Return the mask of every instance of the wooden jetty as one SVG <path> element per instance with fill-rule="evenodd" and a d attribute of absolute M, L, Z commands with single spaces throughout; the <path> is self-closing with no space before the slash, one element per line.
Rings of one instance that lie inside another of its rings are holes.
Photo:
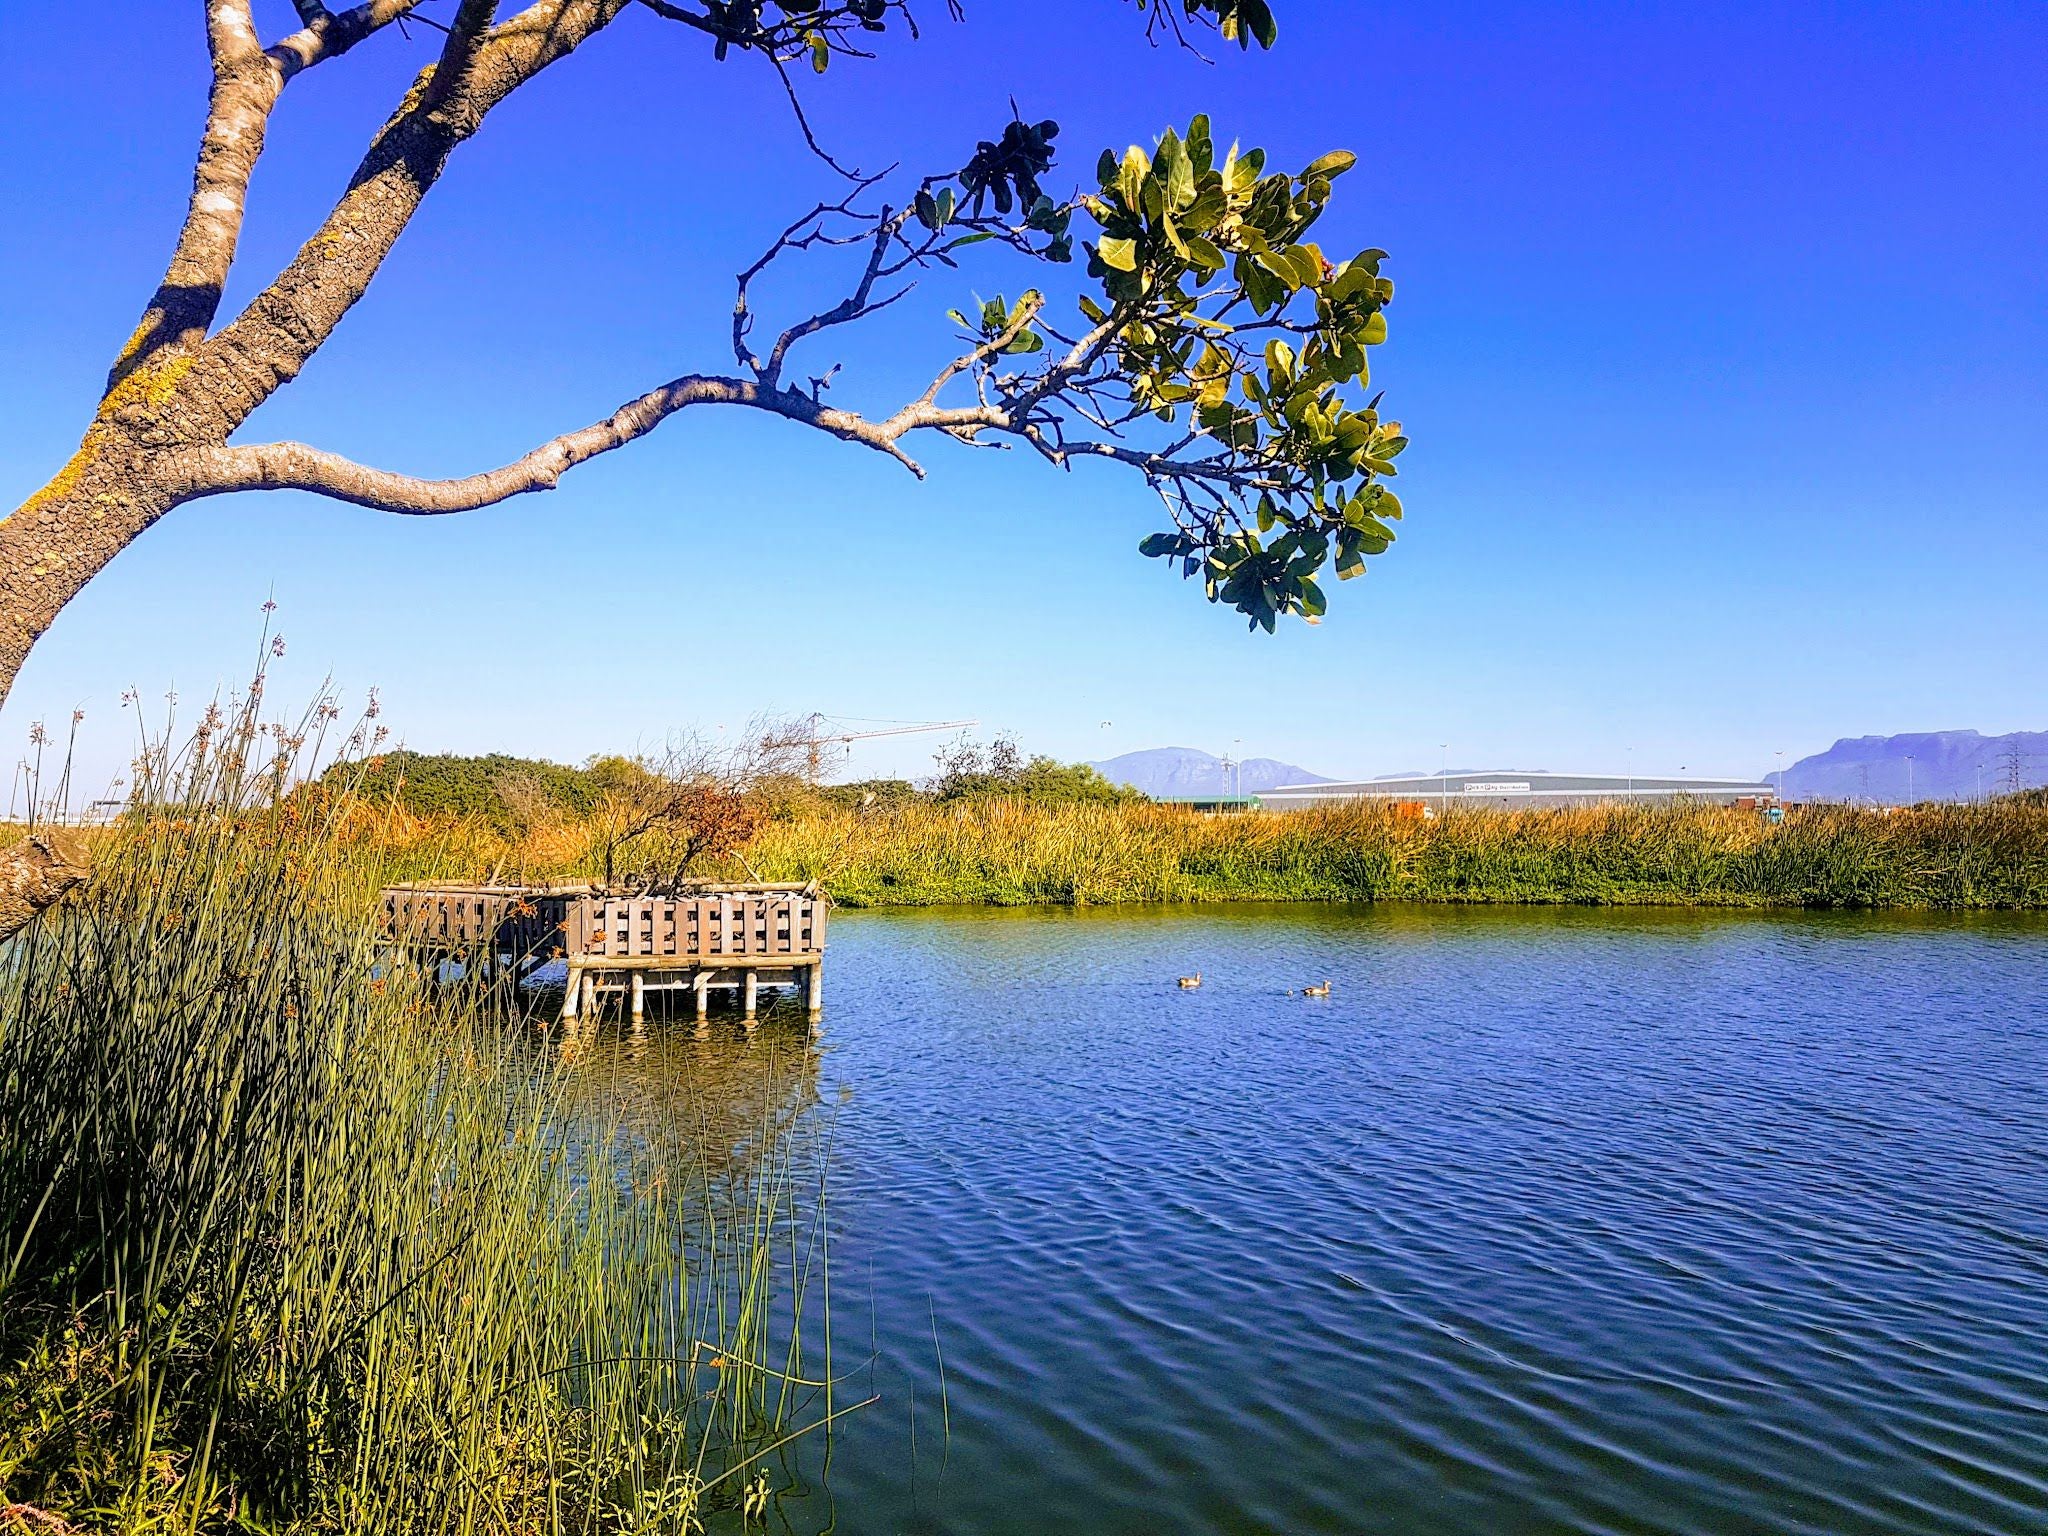
<path fill-rule="evenodd" d="M 703 885 L 669 897 L 608 892 L 589 887 L 433 884 L 386 887 L 382 900 L 386 931 L 393 942 L 434 953 L 469 956 L 517 971 L 556 958 L 567 960 L 568 977 L 560 1016 L 567 1022 L 592 1014 L 605 996 L 624 995 L 634 1021 L 643 1018 L 649 992 L 691 992 L 697 1019 L 706 1018 L 712 991 L 731 992 L 750 1021 L 755 1017 L 762 988 L 801 988 L 813 1017 L 821 1010 L 827 902 L 814 885 Z"/>

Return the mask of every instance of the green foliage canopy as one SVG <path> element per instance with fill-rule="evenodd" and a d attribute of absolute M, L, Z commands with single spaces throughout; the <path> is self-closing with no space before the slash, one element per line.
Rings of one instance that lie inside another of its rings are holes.
<path fill-rule="evenodd" d="M 877 295 L 878 285 L 913 269 L 958 268 L 968 247 L 990 243 L 1035 262 L 1063 267 L 1083 252 L 1087 282 L 1072 294 L 1072 321 L 1036 287 L 950 310 L 969 350 L 939 376 L 923 399 L 872 426 L 892 452 L 903 431 L 931 427 L 967 442 L 1020 441 L 1059 466 L 1101 457 L 1137 468 L 1160 498 L 1171 524 L 1139 545 L 1269 632 L 1288 613 L 1317 622 L 1327 609 L 1322 573 L 1349 580 L 1393 543 L 1403 504 L 1388 485 L 1408 438 L 1370 392 L 1369 350 L 1385 341 L 1393 285 L 1377 247 L 1340 258 L 1310 238 L 1357 155 L 1334 149 L 1292 173 L 1270 168 L 1264 150 L 1220 146 L 1206 114 L 1144 146 L 1101 152 L 1091 184 L 1061 201 L 1052 194 L 1058 122 L 1016 117 L 953 172 L 924 178 L 900 205 L 861 210 L 855 200 L 883 178 L 856 179 L 857 197 L 822 206 L 790 229 L 743 281 L 735 339 L 740 361 L 774 385 L 791 344 L 899 301 L 907 288 Z M 778 63 L 806 50 L 817 69 L 908 13 L 885 0 L 734 0 L 710 6 L 717 45 L 759 50 Z M 747 280 L 786 250 L 868 245 L 871 253 L 861 284 L 845 302 L 784 333 L 765 361 L 747 349 Z M 1268 0 L 1131 0 L 1153 32 L 1209 28 L 1242 46 L 1272 46 L 1278 32 Z M 945 406 L 939 393 L 961 378 L 973 382 L 979 405 Z M 857 438 L 868 424 L 849 419 L 842 430 Z M 831 375 L 811 381 L 817 398 Z"/>
<path fill-rule="evenodd" d="M 1092 286 L 1076 294 L 1077 325 L 1056 325 L 1038 289 L 950 311 L 969 345 L 987 420 L 962 422 L 958 436 L 1013 433 L 1063 468 L 1079 457 L 1104 457 L 1137 467 L 1161 498 L 1173 527 L 1144 539 L 1140 551 L 1202 578 L 1206 593 L 1270 632 L 1285 613 L 1319 620 L 1327 604 L 1317 576 L 1330 564 L 1347 580 L 1393 543 L 1403 504 L 1387 484 L 1407 443 L 1400 424 L 1381 415 L 1379 397 L 1359 398 L 1370 382 L 1369 350 L 1384 341 L 1393 287 L 1376 247 L 1335 262 L 1309 236 L 1356 156 L 1332 150 L 1293 174 L 1268 170 L 1264 151 L 1218 150 L 1208 118 L 1197 115 L 1183 133 L 1168 128 L 1152 151 L 1102 152 L 1093 188 L 1060 205 L 1037 189 L 1051 169 L 1056 122 L 1012 123 L 954 178 L 921 186 L 909 210 L 928 235 L 916 252 L 951 265 L 953 251 L 996 237 L 1042 262 L 1067 263 L 1079 238 Z M 978 213 L 992 195 L 999 216 L 1018 206 L 1022 221 L 1004 226 Z M 1041 358 L 1021 371 L 1006 371 L 1009 359 Z M 1093 238 L 1075 233 L 1077 219 L 1094 225 Z"/>

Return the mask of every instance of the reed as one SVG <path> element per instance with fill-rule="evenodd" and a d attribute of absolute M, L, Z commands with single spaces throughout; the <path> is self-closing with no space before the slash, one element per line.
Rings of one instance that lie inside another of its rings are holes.
<path fill-rule="evenodd" d="M 746 852 L 751 866 L 770 879 L 820 879 L 838 902 L 851 906 L 1283 900 L 1969 908 L 2048 906 L 2048 805 L 2017 798 L 1983 804 L 1921 807 L 1889 814 L 1843 807 L 1801 809 L 1776 825 L 1751 812 L 1698 804 L 1504 812 L 1454 809 L 1439 818 L 1404 816 L 1388 805 L 1364 802 L 1289 813 L 1210 816 L 1168 806 L 1035 806 L 1010 802 L 902 806 L 861 814 L 812 810 L 769 823 Z"/>
<path fill-rule="evenodd" d="M 376 951 L 366 901 L 391 860 L 354 799 L 286 794 L 334 716 L 324 704 L 297 727 L 260 727 L 253 693 L 179 745 L 146 747 L 135 813 L 97 839 L 92 886 L 0 953 L 0 1507 L 33 1507 L 46 1530 L 373 1532 L 682 1532 L 772 1498 L 769 1449 L 833 1412 L 828 1387 L 806 1376 L 796 1321 L 817 1269 L 816 1163 L 791 1095 L 767 1087 L 701 1136 L 660 1135 L 602 1072 L 549 1054 L 480 987 L 445 985 Z M 399 856 L 444 861 L 462 851 L 414 837 Z"/>
<path fill-rule="evenodd" d="M 1933 908 L 2040 908 L 2048 905 L 2048 795 L 2036 792 L 1984 802 L 1878 810 L 1841 806 L 1801 807 L 1776 824 L 1755 812 L 1688 801 L 1513 812 L 1455 807 L 1428 819 L 1368 800 L 1293 812 L 1214 815 L 1157 803 L 1063 803 L 1004 798 L 886 800 L 860 809 L 786 784 L 763 796 L 759 830 L 735 857 L 705 862 L 696 873 L 725 879 L 817 880 L 841 906 L 1096 904 L 1216 901 L 1335 901 Z M 349 813 L 352 824 L 384 826 L 377 836 L 392 877 L 591 879 L 601 870 L 602 829 L 560 814 L 509 837 L 480 817 L 432 819 L 362 802 Z"/>

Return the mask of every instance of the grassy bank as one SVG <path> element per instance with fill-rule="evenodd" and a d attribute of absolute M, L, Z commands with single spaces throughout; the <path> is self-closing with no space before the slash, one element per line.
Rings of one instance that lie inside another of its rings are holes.
<path fill-rule="evenodd" d="M 1440 818 L 1401 817 L 1385 804 L 1361 803 L 1297 812 L 1211 816 L 1155 803 L 1038 803 L 997 796 L 941 802 L 916 797 L 855 805 L 784 783 L 762 794 L 757 823 L 736 856 L 702 863 L 699 874 L 819 882 L 843 906 L 1091 904 L 1214 901 L 1386 901 L 1973 909 L 2048 907 L 2048 794 L 2039 791 L 1989 802 L 1880 811 L 1843 807 L 1803 807 L 1775 825 L 1754 812 L 1688 803 L 1521 812 L 1454 809 Z M 600 866 L 601 824 L 558 812 L 507 834 L 482 818 L 410 817 L 389 841 L 393 870 L 410 877 L 588 879 Z"/>
<path fill-rule="evenodd" d="M 810 814 L 771 822 L 756 839 L 749 858 L 769 879 L 818 878 L 847 906 L 1285 900 L 1964 908 L 2048 906 L 2048 804 L 2037 798 L 1881 813 L 1844 808 L 1802 809 L 1775 826 L 1751 812 L 1697 805 L 1518 812 L 1458 811 L 1430 820 L 1399 817 L 1385 806 L 1362 804 L 1290 813 L 1206 817 L 1170 806 L 1023 808 L 999 803 L 947 808 L 909 807 L 869 816 Z"/>
<path fill-rule="evenodd" d="M 787 1097 L 765 1088 L 702 1136 L 653 1135 L 611 1083 L 546 1051 L 497 998 L 379 961 L 365 899 L 389 864 L 361 803 L 280 796 L 268 751 L 247 720 L 223 722 L 178 756 L 145 765 L 150 810 L 95 838 L 92 884 L 0 952 L 0 1529 L 148 1532 L 685 1532 L 773 1498 L 766 1449 L 830 1409 L 795 1353 L 794 1313 L 812 1277 L 817 1190 Z M 410 835 L 404 857 L 454 857 Z"/>

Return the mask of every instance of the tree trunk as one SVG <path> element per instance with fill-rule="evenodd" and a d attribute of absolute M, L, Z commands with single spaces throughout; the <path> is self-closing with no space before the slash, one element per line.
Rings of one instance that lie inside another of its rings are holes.
<path fill-rule="evenodd" d="M 123 548 L 181 498 L 146 448 L 105 417 L 95 423 L 76 454 L 51 482 L 0 523 L 0 703 L 5 700 L 33 644 L 49 628 L 64 605 Z M 83 848 L 60 832 L 40 833 L 0 854 L 0 943 L 13 936 L 91 874 Z"/>
<path fill-rule="evenodd" d="M 51 626 L 60 610 L 127 545 L 182 498 L 145 449 L 97 422 L 74 457 L 51 481 L 0 523 L 0 703 L 6 699 L 33 644 Z"/>
<path fill-rule="evenodd" d="M 0 943 L 13 936 L 90 876 L 90 866 L 82 847 L 67 834 L 56 830 L 36 833 L 0 857 Z"/>

